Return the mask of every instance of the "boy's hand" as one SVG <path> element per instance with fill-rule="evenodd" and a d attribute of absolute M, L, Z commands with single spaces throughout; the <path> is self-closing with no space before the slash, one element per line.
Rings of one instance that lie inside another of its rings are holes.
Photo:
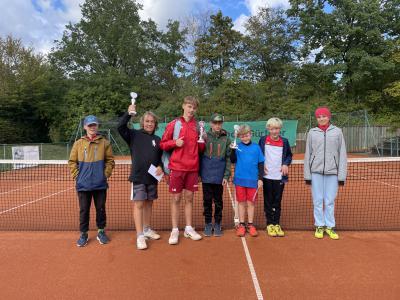
<path fill-rule="evenodd" d="M 162 170 L 161 166 L 158 166 L 156 170 L 156 175 L 159 176 L 163 174 L 163 170 Z"/>
<path fill-rule="evenodd" d="M 287 176 L 288 174 L 288 172 L 289 170 L 287 165 L 282 165 L 281 170 L 283 176 Z"/>
<path fill-rule="evenodd" d="M 223 185 L 227 185 L 228 181 L 227 179 L 223 179 L 222 184 Z"/>
<path fill-rule="evenodd" d="M 258 187 L 259 189 L 263 187 L 263 181 L 262 180 L 258 180 Z"/>
<path fill-rule="evenodd" d="M 129 104 L 128 111 L 129 112 L 136 111 L 136 105 L 131 104 L 130 106 Z"/>
<path fill-rule="evenodd" d="M 232 149 L 236 149 L 234 146 L 234 142 L 231 142 L 230 146 L 228 146 Z"/>
<path fill-rule="evenodd" d="M 184 139 L 183 141 L 184 136 L 183 136 L 179 138 L 174 142 L 176 142 L 176 146 L 178 147 L 182 147 L 184 144 Z"/>

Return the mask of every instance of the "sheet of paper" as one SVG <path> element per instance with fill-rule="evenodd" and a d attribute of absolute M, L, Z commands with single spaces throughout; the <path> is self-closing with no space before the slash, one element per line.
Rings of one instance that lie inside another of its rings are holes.
<path fill-rule="evenodd" d="M 158 176 L 156 175 L 157 167 L 156 167 L 152 164 L 151 164 L 149 169 L 148 172 L 151 175 L 155 178 L 160 182 L 163 176 L 163 174 Z"/>

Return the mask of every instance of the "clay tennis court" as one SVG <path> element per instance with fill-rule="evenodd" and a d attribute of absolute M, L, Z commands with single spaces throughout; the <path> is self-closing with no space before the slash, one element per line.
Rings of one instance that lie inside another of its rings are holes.
<path fill-rule="evenodd" d="M 291 177 L 284 194 L 282 213 L 282 224 L 287 236 L 283 238 L 270 238 L 261 230 L 266 227 L 262 209 L 262 196 L 259 194 L 255 223 L 260 229 L 260 237 L 240 239 L 234 235 L 232 202 L 225 188 L 223 226 L 227 229 L 223 238 L 208 238 L 198 242 L 187 240 L 182 237 L 178 246 L 168 246 L 168 231 L 162 232 L 162 240 L 151 242 L 147 251 L 136 251 L 133 218 L 133 208 L 129 200 L 131 187 L 127 181 L 130 166 L 119 160 L 111 180 L 107 200 L 108 226 L 112 243 L 100 246 L 95 239 L 95 232 L 91 232 L 89 245 L 82 249 L 76 247 L 78 220 L 78 205 L 73 184 L 65 165 L 56 163 L 0 172 L 0 234 L 2 241 L 0 256 L 2 270 L 0 277 L 0 293 L 4 299 L 74 299 L 81 296 L 90 299 L 327 299 L 397 299 L 400 291 L 397 279 L 400 274 L 400 232 L 400 220 L 399 178 L 400 160 L 373 160 L 351 159 L 347 184 L 339 192 L 336 208 L 337 227 L 341 238 L 338 242 L 329 239 L 317 240 L 313 237 L 312 203 L 309 188 L 302 183 L 302 162 L 295 162 L 290 171 Z M 169 230 L 169 198 L 165 183 L 161 183 L 159 189 L 160 197 L 154 205 L 154 227 L 160 230 Z M 201 192 L 195 196 L 194 224 L 199 230 L 203 225 Z M 93 208 L 90 228 L 95 229 Z"/>

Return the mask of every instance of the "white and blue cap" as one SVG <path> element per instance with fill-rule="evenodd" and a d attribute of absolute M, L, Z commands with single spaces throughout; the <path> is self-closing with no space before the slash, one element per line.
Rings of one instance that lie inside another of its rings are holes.
<path fill-rule="evenodd" d="M 99 125 L 99 121 L 97 117 L 93 115 L 89 115 L 84 118 L 84 126 L 90 125 L 93 124 Z"/>

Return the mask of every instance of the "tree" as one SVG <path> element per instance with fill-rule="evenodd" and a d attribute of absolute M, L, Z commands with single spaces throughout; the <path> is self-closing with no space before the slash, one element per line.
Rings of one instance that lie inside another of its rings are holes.
<path fill-rule="evenodd" d="M 57 74 L 53 73 L 49 65 L 46 61 L 43 55 L 34 54 L 33 49 L 23 47 L 21 40 L 8 36 L 0 39 L 0 142 L 5 143 L 28 142 L 46 142 L 50 140 L 50 129 L 56 121 L 61 102 L 60 96 L 64 89 L 61 81 Z"/>
<path fill-rule="evenodd" d="M 277 80 L 278 79 L 282 80 L 287 79 L 287 73 L 293 70 L 293 62 L 296 57 L 297 51 L 295 46 L 295 42 L 297 38 L 296 33 L 297 24 L 291 21 L 285 16 L 285 12 L 281 9 L 261 8 L 257 14 L 251 17 L 245 25 L 247 32 L 245 39 L 245 45 L 247 54 L 245 67 L 247 68 L 247 77 L 259 81 L 263 81 L 271 79 Z"/>
<path fill-rule="evenodd" d="M 199 38 L 195 43 L 195 63 L 198 74 L 197 75 L 200 84 L 206 84 L 211 87 L 215 87 L 222 83 L 224 79 L 232 78 L 239 67 L 243 52 L 242 35 L 233 29 L 233 23 L 231 18 L 223 16 L 222 12 L 220 11 L 215 15 L 211 15 L 211 23 L 207 33 Z"/>
<path fill-rule="evenodd" d="M 385 15 L 383 3 L 394 2 L 390 1 L 367 0 L 359 1 L 348 0 L 338 1 L 313 1 L 291 0 L 292 7 L 289 11 L 290 16 L 298 17 L 301 23 L 300 28 L 304 45 L 303 51 L 305 56 L 316 50 L 315 62 L 336 67 L 335 72 L 339 84 L 343 86 L 344 95 L 349 99 L 361 102 L 369 89 L 378 90 L 382 88 L 384 75 L 392 71 L 394 65 L 384 60 L 385 53 L 390 52 L 391 41 L 385 37 L 389 34 L 387 19 Z"/>

